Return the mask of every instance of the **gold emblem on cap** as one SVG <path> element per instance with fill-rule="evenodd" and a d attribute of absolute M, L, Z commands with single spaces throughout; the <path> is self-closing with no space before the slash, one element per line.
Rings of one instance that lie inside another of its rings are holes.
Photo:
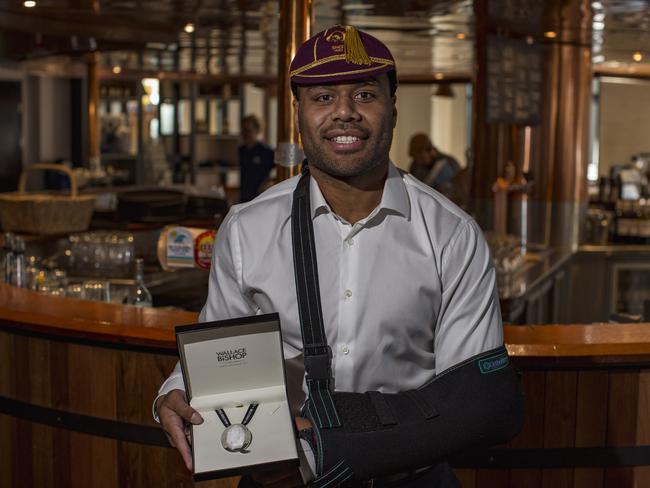
<path fill-rule="evenodd" d="M 334 31 L 325 38 L 329 42 L 343 42 L 345 38 L 345 33 L 343 32 L 338 31 Z"/>
<path fill-rule="evenodd" d="M 344 47 L 345 31 L 334 31 L 325 37 L 325 40 L 330 43 L 330 47 L 334 53 L 338 53 L 339 54 L 344 52 Z"/>
<path fill-rule="evenodd" d="M 372 61 L 366 51 L 358 31 L 354 26 L 346 26 L 344 31 L 339 30 L 335 30 L 325 37 L 325 40 L 331 44 L 331 49 L 336 53 L 345 53 L 345 58 L 346 62 L 359 65 L 371 65 Z"/>

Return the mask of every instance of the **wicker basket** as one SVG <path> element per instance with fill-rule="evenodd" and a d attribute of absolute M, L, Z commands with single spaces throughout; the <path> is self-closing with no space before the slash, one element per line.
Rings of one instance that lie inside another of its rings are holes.
<path fill-rule="evenodd" d="M 76 175 L 65 165 L 38 163 L 25 168 L 20 177 L 18 192 L 8 193 L 0 193 L 0 222 L 4 231 L 40 234 L 55 234 L 85 231 L 89 226 L 95 199 L 95 195 L 78 195 Z M 25 192 L 27 174 L 34 170 L 52 170 L 66 174 L 70 181 L 70 196 L 31 193 Z"/>

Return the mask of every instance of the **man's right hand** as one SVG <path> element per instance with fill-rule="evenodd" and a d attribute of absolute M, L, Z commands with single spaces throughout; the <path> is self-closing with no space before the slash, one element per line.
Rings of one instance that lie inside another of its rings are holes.
<path fill-rule="evenodd" d="M 196 425 L 200 424 L 204 421 L 198 412 L 188 405 L 184 391 L 176 389 L 159 398 L 156 402 L 156 409 L 163 429 L 171 445 L 177 448 L 188 470 L 192 472 L 192 458 L 189 440 L 189 423 Z"/>

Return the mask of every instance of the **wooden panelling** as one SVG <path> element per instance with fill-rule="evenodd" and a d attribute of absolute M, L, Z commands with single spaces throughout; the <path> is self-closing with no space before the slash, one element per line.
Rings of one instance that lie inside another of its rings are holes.
<path fill-rule="evenodd" d="M 639 376 L 638 405 L 637 412 L 640 412 L 637 416 L 636 443 L 640 445 L 650 445 L 650 415 L 643 415 L 644 412 L 650 412 L 650 370 L 642 370 Z M 650 464 L 649 466 L 637 467 L 634 468 L 634 476 L 638 486 L 650 485 Z"/>
<path fill-rule="evenodd" d="M 546 373 L 544 412 L 544 448 L 575 447 L 576 403 L 577 373 L 573 371 L 551 371 Z M 571 488 L 573 484 L 573 471 L 569 469 L 546 469 L 542 475 L 542 488 Z"/>
<path fill-rule="evenodd" d="M 0 329 L 0 396 L 67 412 L 139 425 L 156 425 L 151 416 L 151 405 L 159 385 L 174 365 L 175 357 L 70 343 L 14 334 Z M 155 486 L 164 487 L 195 486 L 175 449 L 127 442 L 70 431 L 0 414 L 0 487 L 56 487 L 103 488 Z M 200 483 L 206 488 L 229 488 L 237 485 L 236 479 Z"/>
<path fill-rule="evenodd" d="M 19 455 L 16 448 L 15 427 L 16 423 L 14 418 L 0 414 L 0 452 L 3 453 L 0 457 L 0 486 L 5 487 L 11 487 L 14 485 L 13 481 L 16 471 L 14 468 L 14 456 Z"/>
<path fill-rule="evenodd" d="M 546 384 L 544 372 L 531 371 L 522 376 L 521 385 L 526 401 L 526 418 L 522 432 L 509 444 L 513 448 L 543 448 L 544 435 L 545 388 Z M 530 488 L 540 488 L 542 480 L 542 469 L 518 469 L 511 471 L 510 480 L 510 486 L 518 486 Z"/>
<path fill-rule="evenodd" d="M 26 426 L 25 422 L 0 414 L 0 439 L 3 455 L 0 459 L 0 486 L 8 488 L 44 487 L 87 488 L 138 488 L 152 486 L 164 488 L 190 487 L 213 488 L 233 488 L 237 486 L 237 478 L 232 478 L 194 484 L 175 450 L 171 448 L 145 446 L 82 434 L 37 424 Z M 17 442 L 16 429 L 24 437 L 27 433 L 26 442 L 33 446 L 27 451 Z M 20 455 L 21 459 L 24 454 L 29 454 L 16 465 Z"/>
<path fill-rule="evenodd" d="M 650 486 L 650 465 L 637 467 L 588 466 L 590 458 L 577 456 L 575 448 L 628 447 L 650 445 L 650 331 L 649 324 L 505 327 L 505 339 L 514 362 L 522 371 L 522 386 L 527 402 L 527 417 L 522 432 L 505 448 L 520 453 L 528 449 L 540 449 L 522 465 L 500 465 L 498 469 L 462 469 L 457 472 L 465 488 L 628 488 Z M 148 310 L 40 296 L 0 284 L 0 397 L 50 409 L 129 425 L 129 431 L 144 432 L 156 425 L 151 416 L 151 405 L 157 390 L 176 363 L 173 325 L 196 321 L 196 314 L 163 310 Z M 194 484 L 175 449 L 140 442 L 66 430 L 54 423 L 36 423 L 20 418 L 20 412 L 0 415 L 0 487 L 10 487 L 172 487 L 235 488 L 237 478 Z M 553 466 L 546 462 L 547 451 L 565 447 L 568 461 L 557 457 Z"/>
<path fill-rule="evenodd" d="M 604 400 L 608 395 L 609 379 L 607 371 L 581 371 L 578 375 L 577 407 L 575 447 L 594 447 L 606 445 L 607 404 Z M 604 468 L 579 468 L 574 470 L 574 488 L 602 488 L 604 481 Z"/>
<path fill-rule="evenodd" d="M 607 442 L 611 445 L 618 445 L 629 446 L 636 444 L 636 432 L 638 405 L 638 393 L 639 371 L 612 371 L 610 375 L 610 387 L 608 401 Z M 626 468 L 606 468 L 605 473 L 605 486 L 612 487 L 632 486 L 634 481 L 634 468 Z"/>
<path fill-rule="evenodd" d="M 505 486 L 509 486 L 509 474 L 508 470 L 498 469 L 486 469 L 482 470 L 477 470 L 476 477 L 476 488 L 501 488 Z"/>

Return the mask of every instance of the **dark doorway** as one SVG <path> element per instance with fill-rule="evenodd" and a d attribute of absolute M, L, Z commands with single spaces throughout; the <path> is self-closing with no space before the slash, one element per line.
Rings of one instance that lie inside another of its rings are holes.
<path fill-rule="evenodd" d="M 0 192 L 16 190 L 22 166 L 21 147 L 21 85 L 19 81 L 0 81 Z"/>

